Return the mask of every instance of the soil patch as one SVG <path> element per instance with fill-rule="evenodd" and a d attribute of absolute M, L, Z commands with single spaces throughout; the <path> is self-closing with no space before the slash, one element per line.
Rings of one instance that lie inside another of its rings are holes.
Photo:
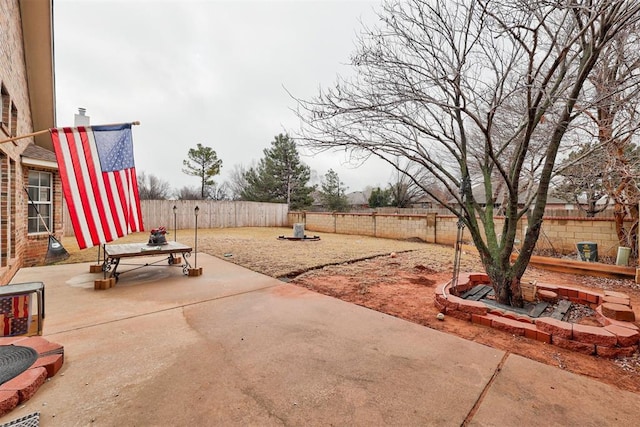
<path fill-rule="evenodd" d="M 453 248 L 416 241 L 404 241 L 357 236 L 318 233 L 319 241 L 298 241 L 278 240 L 278 236 L 292 234 L 289 228 L 237 228 L 198 230 L 198 250 L 273 277 L 288 277 L 291 284 L 302 287 L 467 339 L 593 378 L 633 392 L 640 392 L 640 355 L 614 360 L 579 354 L 561 348 L 446 316 L 443 322 L 436 318 L 438 312 L 433 303 L 434 286 L 451 279 L 454 255 Z M 636 318 L 640 319 L 640 287 L 631 280 L 599 278 L 552 272 L 529 267 L 526 279 L 596 291 L 611 290 L 625 293 L 630 296 Z M 73 237 L 63 239 L 63 245 L 72 255 L 66 262 L 96 261 L 98 249 L 79 251 Z M 462 254 L 461 271 L 483 271 L 476 254 Z M 178 230 L 178 242 L 193 245 L 194 230 Z M 118 243 L 147 241 L 147 233 L 138 233 L 118 240 Z M 585 314 L 580 322 L 588 322 L 589 316 Z"/>
<path fill-rule="evenodd" d="M 423 265 L 415 262 L 429 257 L 428 250 L 399 254 L 395 258 L 383 257 L 345 266 L 336 266 L 303 274 L 294 279 L 291 283 L 328 295 L 464 338 L 577 373 L 598 379 L 604 382 L 635 392 L 640 392 L 640 365 L 638 355 L 620 360 L 612 360 L 579 354 L 557 347 L 447 316 L 444 321 L 437 320 L 438 311 L 433 303 L 434 286 L 452 279 L 450 272 L 430 269 L 426 274 Z M 595 278 L 530 269 L 526 277 L 535 277 L 538 281 L 572 286 L 585 289 L 611 289 L 629 294 L 637 316 L 640 305 L 640 294 L 632 282 L 626 280 Z M 586 324 L 595 321 L 588 312 L 577 306 L 571 315 L 577 323 Z"/>

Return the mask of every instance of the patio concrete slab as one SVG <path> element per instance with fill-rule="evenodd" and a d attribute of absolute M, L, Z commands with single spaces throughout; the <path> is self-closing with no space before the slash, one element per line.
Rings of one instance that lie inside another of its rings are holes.
<path fill-rule="evenodd" d="M 640 395 L 622 390 L 587 377 L 578 375 L 515 355 L 510 355 L 489 389 L 470 425 L 475 426 L 571 426 L 630 426 L 639 424 L 640 416 Z"/>
<path fill-rule="evenodd" d="M 139 268 L 135 265 L 121 265 L 118 271 L 123 271 L 116 286 L 106 290 L 94 291 L 94 281 L 103 277 L 103 273 L 89 273 L 89 264 L 68 264 L 20 269 L 11 283 L 19 283 L 36 281 L 45 283 L 46 295 L 46 309 L 45 334 L 53 334 L 61 331 L 80 328 L 177 307 L 281 284 L 277 280 L 210 256 L 198 254 L 198 267 L 203 267 L 204 275 L 192 277 L 185 276 L 179 266 L 156 266 Z M 138 265 L 157 261 L 159 257 L 151 258 L 142 257 L 134 259 Z"/>
<path fill-rule="evenodd" d="M 12 282 L 43 281 L 46 287 L 46 314 L 44 337 L 65 347 L 65 362 L 59 374 L 46 383 L 31 400 L 0 419 L 0 424 L 39 410 L 43 426 L 96 425 L 100 426 L 287 425 L 458 425 L 468 421 L 475 425 L 551 425 L 568 413 L 565 424 L 618 424 L 611 414 L 622 414 L 620 420 L 639 419 L 640 397 L 570 373 L 284 283 L 210 256 L 198 254 L 198 264 L 205 271 L 201 277 L 185 277 L 179 268 L 147 268 L 123 275 L 114 289 L 93 291 L 93 280 L 101 275 L 88 273 L 89 264 L 52 266 L 20 270 Z"/>

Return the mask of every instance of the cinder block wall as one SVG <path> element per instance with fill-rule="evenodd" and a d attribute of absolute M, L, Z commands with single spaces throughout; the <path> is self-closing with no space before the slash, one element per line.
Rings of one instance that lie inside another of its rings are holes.
<path fill-rule="evenodd" d="M 615 228 L 615 222 L 613 218 L 587 218 L 565 217 L 563 218 L 545 218 L 542 228 L 541 234 L 537 244 L 537 249 L 550 249 L 564 253 L 569 253 L 575 251 L 577 242 L 595 242 L 598 246 L 598 253 L 602 256 L 616 256 L 619 245 Z M 523 222 L 523 226 L 526 226 L 526 222 Z"/>
<path fill-rule="evenodd" d="M 312 231 L 326 232 L 331 233 L 336 233 L 336 216 L 330 213 L 306 213 L 306 217 L 303 217 L 301 222 L 299 217 L 297 223 L 305 223 L 305 228 Z M 290 223 L 291 226 L 294 223 Z"/>
<path fill-rule="evenodd" d="M 365 214 L 352 214 L 336 213 L 335 216 L 336 221 L 335 232 L 339 234 L 350 234 L 370 236 L 375 235 L 375 218 L 373 215 Z"/>
<path fill-rule="evenodd" d="M 304 223 L 307 230 L 312 231 L 345 234 L 352 234 L 397 239 L 418 238 L 427 242 L 449 245 L 454 245 L 457 239 L 458 227 L 458 218 L 452 215 L 422 214 L 344 213 L 310 212 L 289 212 L 288 217 L 290 227 L 295 223 Z M 575 253 L 577 242 L 595 242 L 598 246 L 599 256 L 615 256 L 619 245 L 615 230 L 615 221 L 611 218 L 548 217 L 544 219 L 542 231 L 536 247 L 541 250 L 551 250 L 561 254 Z M 517 238 L 521 241 L 526 231 L 527 223 L 524 218 L 520 223 Z M 504 222 L 502 218 L 495 218 L 496 233 L 500 233 Z M 463 228 L 463 241 L 472 243 L 468 230 Z"/>
<path fill-rule="evenodd" d="M 436 214 L 420 215 L 384 215 L 377 214 L 373 216 L 375 223 L 375 237 L 405 239 L 418 238 L 424 241 L 432 243 L 436 243 L 437 232 L 436 227 Z"/>

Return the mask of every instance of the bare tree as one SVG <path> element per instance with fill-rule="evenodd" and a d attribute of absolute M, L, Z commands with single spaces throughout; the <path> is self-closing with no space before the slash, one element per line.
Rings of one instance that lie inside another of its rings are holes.
<path fill-rule="evenodd" d="M 398 208 L 408 208 L 421 197 L 424 193 L 423 189 L 407 178 L 406 174 L 400 174 L 397 181 L 390 183 L 388 188 L 391 198 L 391 205 Z"/>
<path fill-rule="evenodd" d="M 395 158 L 405 159 L 436 178 L 460 207 L 451 205 L 416 176 L 406 175 L 428 194 L 456 214 L 467 227 L 500 303 L 523 305 L 520 284 L 539 235 L 550 183 L 557 157 L 571 124 L 587 105 L 593 105 L 596 100 L 586 97 L 583 89 L 601 54 L 615 36 L 635 23 L 640 15 L 638 2 L 606 0 L 504 1 L 479 0 L 472 2 L 406 0 L 386 2 L 380 15 L 381 28 L 365 29 L 352 60 L 357 75 L 352 79 L 339 79 L 335 87 L 323 90 L 313 100 L 299 100 L 298 113 L 304 124 L 299 141 L 309 147 L 321 150 L 347 150 L 358 160 L 374 155 L 395 166 Z M 502 187 L 504 220 L 494 222 L 494 203 L 479 204 L 470 190 L 475 183 L 480 183 L 487 198 L 493 197 L 497 186 Z M 520 252 L 514 262 L 511 258 L 519 220 L 526 214 L 530 223 Z"/>
<path fill-rule="evenodd" d="M 137 178 L 138 190 L 140 199 L 145 200 L 160 200 L 167 199 L 171 193 L 171 188 L 169 183 L 152 174 L 147 174 L 143 171 L 138 174 Z"/>
<path fill-rule="evenodd" d="M 181 188 L 176 190 L 175 197 L 179 200 L 201 200 L 202 198 L 201 192 L 201 188 L 195 187 L 184 186 Z"/>
<path fill-rule="evenodd" d="M 228 183 L 229 193 L 231 200 L 241 200 L 242 193 L 248 185 L 245 176 L 247 169 L 241 164 L 236 164 L 230 173 L 230 177 Z"/>
<path fill-rule="evenodd" d="M 590 93 L 595 100 L 592 108 L 586 111 L 594 128 L 599 146 L 604 149 L 606 154 L 602 164 L 604 185 L 614 204 L 614 214 L 618 239 L 621 245 L 632 248 L 632 257 L 637 259 L 638 231 L 640 194 L 638 174 L 640 170 L 638 152 L 634 139 L 640 125 L 640 112 L 638 108 L 638 100 L 640 93 L 640 38 L 638 25 L 634 25 L 615 35 L 612 41 L 604 50 L 599 61 L 589 79 L 592 86 Z"/>
<path fill-rule="evenodd" d="M 230 200 L 230 195 L 229 186 L 227 182 L 223 182 L 222 184 L 218 185 L 214 183 L 213 185 L 208 188 L 207 198 L 218 201 L 225 200 Z"/>
<path fill-rule="evenodd" d="M 553 195 L 561 199 L 574 204 L 589 217 L 594 217 L 598 213 L 604 211 L 609 205 L 609 198 L 603 182 L 603 164 L 606 164 L 606 153 L 602 147 L 594 147 L 590 144 L 584 144 L 571 152 L 567 158 L 563 160 L 557 174 L 561 180 L 554 188 Z"/>

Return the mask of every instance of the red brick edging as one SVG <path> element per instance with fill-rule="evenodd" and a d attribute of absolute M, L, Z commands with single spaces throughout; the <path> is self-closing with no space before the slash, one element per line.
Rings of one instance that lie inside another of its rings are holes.
<path fill-rule="evenodd" d="M 602 294 L 586 291 L 580 289 L 537 283 L 537 289 L 560 298 L 591 306 L 596 312 L 596 316 L 600 326 L 581 325 L 546 317 L 534 318 L 491 307 L 481 302 L 466 300 L 451 293 L 451 281 L 436 287 L 434 303 L 441 312 L 453 317 L 469 321 L 564 348 L 586 354 L 610 358 L 630 356 L 637 351 L 640 343 L 640 328 L 633 323 L 634 319 L 628 296 L 624 294 L 606 291 Z M 454 293 L 461 294 L 477 285 L 490 283 L 487 275 L 482 273 L 460 274 Z"/>
<path fill-rule="evenodd" d="M 16 377 L 0 385 L 0 416 L 7 414 L 20 404 L 28 400 L 35 394 L 46 379 L 55 376 L 62 366 L 64 361 L 64 350 L 63 346 L 49 341 L 39 336 L 27 337 L 22 336 L 20 337 L 6 337 L 0 338 L 0 345 L 14 345 L 34 348 L 39 355 L 38 359 L 33 363 L 31 367 Z"/>

